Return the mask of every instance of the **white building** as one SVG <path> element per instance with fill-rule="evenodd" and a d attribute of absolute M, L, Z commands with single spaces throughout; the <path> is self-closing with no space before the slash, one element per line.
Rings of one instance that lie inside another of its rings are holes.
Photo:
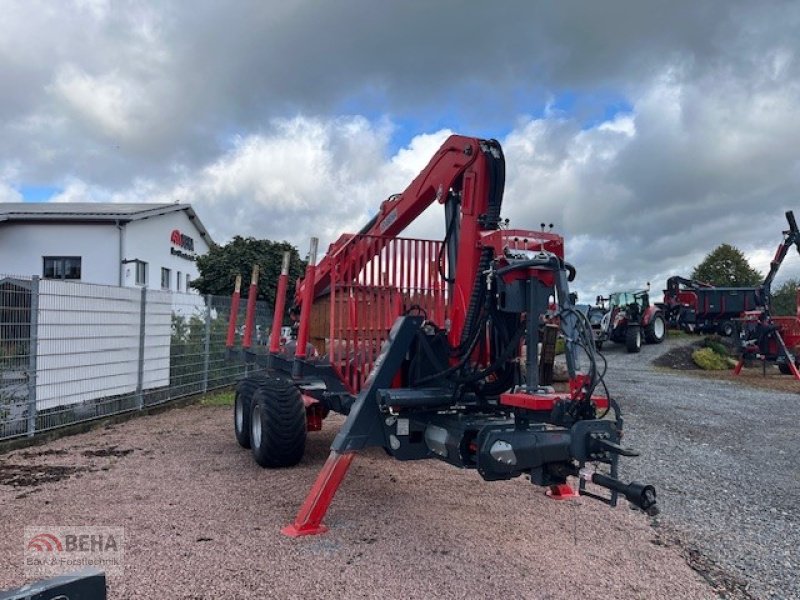
<path fill-rule="evenodd" d="M 0 274 L 25 276 L 36 275 L 49 279 L 79 280 L 83 282 L 130 287 L 140 286 L 182 292 L 190 291 L 187 282 L 199 276 L 195 257 L 206 253 L 213 241 L 190 204 L 116 203 L 0 203 Z"/>

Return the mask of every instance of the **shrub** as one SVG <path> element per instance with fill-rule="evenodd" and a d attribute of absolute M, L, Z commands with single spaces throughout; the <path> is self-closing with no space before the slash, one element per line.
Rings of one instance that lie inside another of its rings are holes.
<path fill-rule="evenodd" d="M 697 366 L 704 370 L 725 370 L 731 368 L 731 359 L 720 355 L 711 348 L 705 347 L 694 351 L 692 354 L 692 359 Z"/>
<path fill-rule="evenodd" d="M 730 355 L 728 349 L 725 344 L 719 341 L 712 338 L 706 338 L 703 343 L 703 346 L 711 350 L 716 354 L 722 357 L 727 357 Z"/>

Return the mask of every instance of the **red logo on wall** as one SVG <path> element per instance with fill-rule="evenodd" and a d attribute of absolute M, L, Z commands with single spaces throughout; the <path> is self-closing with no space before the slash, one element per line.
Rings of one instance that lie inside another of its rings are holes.
<path fill-rule="evenodd" d="M 171 243 L 184 249 L 190 251 L 194 252 L 194 240 L 190 236 L 183 234 L 177 228 L 171 232 Z"/>

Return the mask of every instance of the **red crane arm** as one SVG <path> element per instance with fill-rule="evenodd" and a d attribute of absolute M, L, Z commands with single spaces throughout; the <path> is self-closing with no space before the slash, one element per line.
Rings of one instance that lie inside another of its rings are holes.
<path fill-rule="evenodd" d="M 461 242 L 459 249 L 459 264 L 464 266 L 474 263 L 476 269 L 479 237 L 478 217 L 485 212 L 489 185 L 482 148 L 483 140 L 453 134 L 444 143 L 421 172 L 401 194 L 392 196 L 382 203 L 377 215 L 358 233 L 365 235 L 397 236 L 435 201 L 444 202 L 450 191 L 461 193 Z M 369 245 L 354 243 L 355 235 L 345 234 L 330 246 L 327 253 L 317 266 L 314 279 L 314 298 L 327 292 L 331 283 L 331 269 L 334 256 L 348 250 L 346 261 L 353 264 L 371 258 Z M 296 291 L 296 304 L 300 304 L 307 281 L 299 280 Z M 474 277 L 459 268 L 458 279 L 466 276 L 465 286 L 471 287 Z M 465 295 L 456 289 L 456 297 Z M 463 248 L 465 255 L 460 254 Z"/>

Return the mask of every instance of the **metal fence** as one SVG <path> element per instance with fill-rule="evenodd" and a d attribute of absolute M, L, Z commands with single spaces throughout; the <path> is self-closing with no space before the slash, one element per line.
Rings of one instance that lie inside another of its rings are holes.
<path fill-rule="evenodd" d="M 225 340 L 231 307 L 231 298 L 136 288 L 126 288 L 33 277 L 0 276 L 0 441 L 119 413 L 140 410 L 174 399 L 229 386 L 246 373 L 246 365 L 226 360 Z M 265 344 L 271 316 L 264 302 L 256 303 L 254 343 Z M 239 301 L 239 333 L 243 326 L 246 300 Z"/>

